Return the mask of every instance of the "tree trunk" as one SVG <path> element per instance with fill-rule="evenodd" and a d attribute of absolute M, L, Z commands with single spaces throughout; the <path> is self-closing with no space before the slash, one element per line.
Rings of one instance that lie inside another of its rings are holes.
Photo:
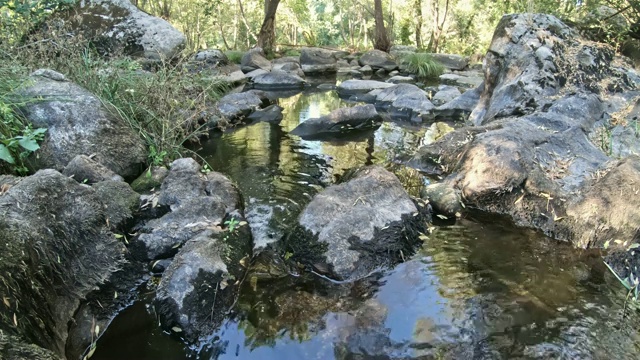
<path fill-rule="evenodd" d="M 375 33 L 374 48 L 383 51 L 388 52 L 391 46 L 390 42 L 384 23 L 383 11 L 382 6 L 381 0 L 374 0 L 374 9 L 375 29 Z"/>
<path fill-rule="evenodd" d="M 275 21 L 276 11 L 279 4 L 280 0 L 265 0 L 265 16 L 258 37 L 258 46 L 262 48 L 267 56 L 269 56 L 273 54 L 275 43 Z"/>
<path fill-rule="evenodd" d="M 241 16 L 247 32 L 254 40 L 255 41 L 257 42 L 258 40 L 251 30 L 245 15 L 243 6 L 241 0 L 238 0 L 237 3 L 238 4 Z M 248 38 L 247 41 L 248 43 Z"/>
<path fill-rule="evenodd" d="M 422 1 L 420 0 L 416 0 L 415 3 L 416 14 L 415 35 L 416 48 L 420 49 L 422 48 L 422 44 L 421 31 L 423 19 L 422 16 Z"/>

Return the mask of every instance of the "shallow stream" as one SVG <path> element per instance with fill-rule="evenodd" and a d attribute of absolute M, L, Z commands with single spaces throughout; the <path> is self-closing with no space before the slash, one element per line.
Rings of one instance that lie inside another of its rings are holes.
<path fill-rule="evenodd" d="M 514 228 L 500 219 L 475 213 L 456 222 L 435 222 L 433 231 L 416 254 L 394 268 L 353 284 L 335 284 L 310 274 L 245 282 L 234 311 L 218 331 L 198 347 L 190 347 L 160 329 L 151 305 L 153 286 L 149 284 L 141 289 L 139 300 L 119 314 L 99 341 L 93 359 L 346 359 L 640 359 L 640 340 L 635 312 L 627 310 L 627 317 L 623 318 L 624 291 L 606 271 L 598 253 L 588 253 L 565 246 L 531 231 Z M 353 105 L 338 98 L 334 92 L 317 92 L 280 99 L 279 103 L 285 110 L 281 124 L 257 123 L 221 134 L 204 143 L 199 152 L 215 170 L 224 173 L 237 183 L 244 197 L 247 217 L 252 227 L 256 247 L 260 248 L 280 237 L 313 195 L 339 178 L 345 169 L 372 163 L 388 164 L 399 155 L 416 148 L 426 129 L 387 121 L 375 132 L 350 141 L 332 142 L 305 141 L 288 134 L 300 121 L 325 114 L 339 107 Z M 407 180 L 408 190 L 412 193 L 414 184 Z M 402 179 L 402 167 L 396 169 Z"/>

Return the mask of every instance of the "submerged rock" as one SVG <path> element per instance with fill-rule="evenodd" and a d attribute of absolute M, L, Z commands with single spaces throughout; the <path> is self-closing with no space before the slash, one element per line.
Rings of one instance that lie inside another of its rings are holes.
<path fill-rule="evenodd" d="M 403 188 L 396 176 L 378 165 L 355 170 L 344 183 L 331 186 L 315 196 L 302 212 L 298 220 L 298 225 L 285 240 L 285 247 L 297 261 L 307 264 L 337 280 L 353 280 L 366 276 L 376 270 L 399 261 L 404 257 L 410 256 L 421 232 L 426 232 L 427 223 L 430 219 L 430 209 L 424 205 L 416 205 Z"/>
<path fill-rule="evenodd" d="M 330 136 L 344 135 L 358 131 L 374 129 L 380 126 L 382 122 L 382 118 L 377 112 L 373 105 L 363 105 L 351 107 L 336 109 L 329 114 L 321 117 L 308 119 L 293 129 L 290 133 L 305 138 L 320 138 Z"/>
<path fill-rule="evenodd" d="M 81 301 L 91 292 L 100 286 L 122 267 L 126 250 L 123 243 L 117 239 L 111 231 L 123 225 L 132 215 L 138 204 L 137 196 L 125 182 L 103 181 L 92 187 L 79 183 L 50 168 L 16 181 L 1 180 L 8 185 L 0 184 L 0 236 L 4 241 L 0 242 L 0 289 L 5 300 L 0 310 L 2 323 L 0 328 L 10 328 L 26 340 L 50 350 L 64 358 L 69 324 Z"/>
<path fill-rule="evenodd" d="M 28 102 L 19 110 L 35 128 L 46 128 L 45 138 L 36 154 L 29 159 L 33 169 L 52 168 L 61 171 L 74 158 L 79 155 L 95 155 L 94 159 L 115 173 L 126 178 L 136 176 L 140 173 L 147 159 L 147 153 L 144 141 L 139 136 L 126 122 L 105 108 L 101 100 L 83 88 L 66 80 L 63 75 L 51 70 L 38 70 L 31 75 L 29 84 L 18 91 L 19 95 L 29 98 L 42 98 L 46 100 Z"/>

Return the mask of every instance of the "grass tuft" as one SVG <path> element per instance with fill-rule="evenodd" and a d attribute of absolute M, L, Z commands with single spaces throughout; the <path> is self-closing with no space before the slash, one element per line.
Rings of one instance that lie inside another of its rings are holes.
<path fill-rule="evenodd" d="M 240 64 L 241 62 L 242 57 L 244 54 L 244 52 L 235 50 L 229 50 L 231 51 L 227 51 L 224 53 L 227 57 L 231 63 Z"/>
<path fill-rule="evenodd" d="M 406 70 L 411 73 L 416 74 L 417 77 L 421 79 L 432 79 L 442 75 L 445 69 L 444 66 L 437 61 L 430 55 L 426 53 L 411 53 L 402 58 L 402 64 L 406 65 Z"/>

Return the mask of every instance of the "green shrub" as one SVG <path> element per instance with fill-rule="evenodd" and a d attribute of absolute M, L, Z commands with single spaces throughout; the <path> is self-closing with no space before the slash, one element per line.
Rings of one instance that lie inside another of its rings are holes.
<path fill-rule="evenodd" d="M 296 49 L 287 49 L 283 51 L 283 55 L 286 56 L 290 56 L 297 57 L 301 55 L 300 50 Z"/>
<path fill-rule="evenodd" d="M 159 165 L 191 153 L 185 146 L 189 141 L 196 141 L 208 132 L 207 122 L 213 114 L 211 110 L 217 99 L 230 89 L 228 84 L 213 77 L 206 73 L 190 73 L 184 65 L 186 58 L 164 63 L 153 64 L 155 72 L 143 71 L 140 61 L 123 56 L 112 55 L 110 59 L 101 58 L 88 41 L 80 36 L 69 36 L 69 29 L 56 28 L 54 24 L 46 24 L 49 31 L 32 33 L 27 42 L 17 46 L 5 46 L 0 42 L 0 52 L 9 62 L 22 65 L 25 69 L 25 73 L 40 68 L 50 68 L 63 74 L 68 78 L 98 96 L 109 110 L 126 121 L 146 141 L 149 151 L 149 164 Z"/>
<path fill-rule="evenodd" d="M 26 72 L 24 68 L 8 62 L 3 62 L 0 66 L 0 160 L 1 164 L 0 167 L 11 173 L 16 173 L 22 175 L 27 174 L 28 170 L 25 164 L 27 157 L 39 149 L 39 142 L 43 140 L 46 129 L 42 128 L 35 129 L 22 118 L 16 110 L 20 106 L 29 101 L 35 100 L 22 98 L 15 95 L 14 91 L 25 82 L 26 76 Z"/>
<path fill-rule="evenodd" d="M 235 50 L 229 50 L 231 51 L 226 51 L 225 54 L 231 63 L 240 64 L 241 62 L 242 57 L 244 54 L 244 52 Z"/>
<path fill-rule="evenodd" d="M 404 56 L 401 61 L 405 66 L 407 71 L 417 75 L 417 77 L 421 79 L 436 78 L 442 74 L 445 70 L 444 66 L 437 61 L 430 55 L 426 53 L 414 53 Z"/>

